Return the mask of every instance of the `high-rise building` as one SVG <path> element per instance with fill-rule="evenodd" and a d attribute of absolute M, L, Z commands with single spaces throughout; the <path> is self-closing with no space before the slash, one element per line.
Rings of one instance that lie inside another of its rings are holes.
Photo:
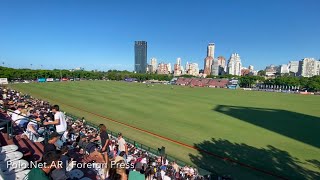
<path fill-rule="evenodd" d="M 240 76 L 241 74 L 241 69 L 242 65 L 241 60 L 239 54 L 235 53 L 233 53 L 230 58 L 228 62 L 228 66 L 227 69 L 228 74 Z"/>
<path fill-rule="evenodd" d="M 318 69 L 318 61 L 317 61 L 313 58 L 305 58 L 303 59 L 299 62 L 298 76 L 299 75 L 305 77 L 311 77 L 317 75 L 318 75 L 319 70 Z"/>
<path fill-rule="evenodd" d="M 181 66 L 181 58 L 179 58 L 181 57 L 177 58 L 176 64 L 180 66 Z"/>
<path fill-rule="evenodd" d="M 166 64 L 162 62 L 158 64 L 157 70 L 157 74 L 169 74 L 168 64 Z"/>
<path fill-rule="evenodd" d="M 280 67 L 280 72 L 281 74 L 285 74 L 291 72 L 289 70 L 289 66 L 286 64 L 282 64 Z"/>
<path fill-rule="evenodd" d="M 298 74 L 299 66 L 299 61 L 289 61 L 289 65 L 288 63 L 289 68 L 289 72 L 292 72 L 296 74 L 297 72 Z"/>
<path fill-rule="evenodd" d="M 216 59 L 215 61 L 214 59 L 211 70 L 211 75 L 217 76 L 222 74 L 221 73 L 220 71 L 221 71 L 218 60 Z"/>
<path fill-rule="evenodd" d="M 204 74 L 208 75 L 211 74 L 212 62 L 213 64 L 215 49 L 215 44 L 213 43 L 209 43 L 207 49 L 207 56 L 204 60 Z"/>
<path fill-rule="evenodd" d="M 199 75 L 199 67 L 197 63 L 189 63 L 191 64 L 187 63 L 186 68 L 187 73 L 188 75 L 197 76 Z"/>
<path fill-rule="evenodd" d="M 152 68 L 151 72 L 154 73 L 156 72 L 157 68 L 157 59 L 155 58 L 151 58 L 151 60 L 150 64 L 152 67 Z"/>
<path fill-rule="evenodd" d="M 215 44 L 213 43 L 209 43 L 207 49 L 207 58 L 209 56 L 213 58 L 214 58 L 215 50 Z"/>
<path fill-rule="evenodd" d="M 182 73 L 182 67 L 184 66 L 181 66 L 181 58 L 177 58 L 176 64 L 174 64 L 174 76 L 180 76 Z"/>
<path fill-rule="evenodd" d="M 221 56 L 220 55 L 217 59 L 219 66 L 223 68 L 225 71 L 226 69 L 226 61 L 225 57 Z"/>
<path fill-rule="evenodd" d="M 145 41 L 135 41 L 135 47 L 134 45 L 135 53 L 135 64 L 134 68 L 135 72 L 140 73 L 145 73 L 147 69 L 147 42 Z"/>
<path fill-rule="evenodd" d="M 185 73 L 184 67 L 183 66 L 179 66 L 181 67 L 181 75 L 184 75 Z"/>
<path fill-rule="evenodd" d="M 169 74 L 173 73 L 172 72 L 172 70 L 171 63 L 168 63 L 167 66 Z"/>
<path fill-rule="evenodd" d="M 189 63 L 187 61 L 185 68 L 186 74 L 187 72 L 189 67 Z"/>

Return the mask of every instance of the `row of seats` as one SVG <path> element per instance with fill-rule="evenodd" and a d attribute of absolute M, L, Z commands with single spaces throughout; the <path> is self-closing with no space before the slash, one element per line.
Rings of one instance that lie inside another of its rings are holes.
<path fill-rule="evenodd" d="M 28 168 L 29 164 L 26 160 L 20 159 L 24 156 L 21 152 L 17 151 L 19 146 L 15 145 L 6 145 L 8 146 L 4 146 L 0 147 L 0 180 L 21 180 L 26 179 L 27 174 L 31 171 L 25 168 Z"/>

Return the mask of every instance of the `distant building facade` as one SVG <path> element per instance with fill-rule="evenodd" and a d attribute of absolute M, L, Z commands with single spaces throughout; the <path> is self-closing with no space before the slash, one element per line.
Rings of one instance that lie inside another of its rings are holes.
<path fill-rule="evenodd" d="M 182 69 L 181 62 L 181 58 L 177 58 L 176 64 L 174 64 L 174 76 L 178 76 L 182 75 Z"/>
<path fill-rule="evenodd" d="M 289 72 L 292 72 L 296 74 L 297 72 L 298 74 L 299 66 L 299 61 L 289 61 L 288 67 L 289 65 L 288 69 L 289 67 Z"/>
<path fill-rule="evenodd" d="M 151 71 L 151 73 L 155 73 L 157 69 L 157 59 L 155 58 L 151 58 L 151 60 L 150 64 L 152 68 Z"/>
<path fill-rule="evenodd" d="M 157 70 L 157 74 L 169 74 L 169 71 L 168 64 L 166 64 L 162 62 L 158 64 Z"/>
<path fill-rule="evenodd" d="M 303 58 L 299 63 L 298 75 L 305 77 L 311 77 L 317 75 L 318 75 L 319 71 L 319 61 L 318 61 L 313 58 Z"/>
<path fill-rule="evenodd" d="M 286 64 L 282 64 L 280 67 L 280 73 L 282 74 L 286 74 L 290 72 L 289 67 L 290 66 Z"/>
<path fill-rule="evenodd" d="M 271 65 L 269 67 L 268 65 L 265 69 L 266 75 L 268 77 L 273 77 L 278 73 L 280 73 L 280 69 L 279 66 Z"/>
<path fill-rule="evenodd" d="M 199 67 L 197 63 L 189 63 L 191 64 L 187 63 L 186 67 L 186 71 L 188 75 L 197 76 L 199 75 Z"/>
<path fill-rule="evenodd" d="M 228 74 L 240 76 L 241 74 L 241 69 L 242 65 L 241 60 L 239 54 L 235 53 L 233 53 L 230 58 L 228 62 L 228 66 L 227 69 Z"/>
<path fill-rule="evenodd" d="M 135 72 L 140 73 L 146 73 L 147 67 L 147 42 L 145 41 L 135 41 L 135 47 L 134 45 L 135 55 L 135 64 L 134 68 Z"/>
<path fill-rule="evenodd" d="M 214 59 L 211 70 L 211 75 L 216 76 L 221 75 L 221 72 L 222 68 L 219 64 L 218 60 L 216 59 L 215 61 Z"/>

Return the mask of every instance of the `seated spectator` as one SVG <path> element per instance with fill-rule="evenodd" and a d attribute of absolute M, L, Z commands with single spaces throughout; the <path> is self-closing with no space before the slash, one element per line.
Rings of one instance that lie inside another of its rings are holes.
<path fill-rule="evenodd" d="M 80 136 L 79 140 L 78 145 L 81 151 L 82 148 L 83 153 L 85 153 L 85 149 L 89 143 L 88 143 L 86 135 L 80 135 Z"/>
<path fill-rule="evenodd" d="M 11 118 L 14 123 L 20 127 L 23 128 L 26 123 L 28 123 L 28 121 L 26 117 L 22 116 L 22 112 L 21 112 L 23 108 L 23 106 L 18 106 L 18 107 L 12 114 L 12 118 Z"/>
<path fill-rule="evenodd" d="M 25 136 L 30 140 L 34 142 L 41 142 L 45 139 L 42 137 L 40 137 L 40 136 L 42 132 L 40 131 L 38 131 L 38 125 L 36 121 L 30 121 L 27 125 L 26 131 L 24 133 Z"/>
<path fill-rule="evenodd" d="M 114 158 L 114 162 L 116 163 L 120 161 L 125 161 L 124 157 L 125 153 L 123 150 L 119 155 Z"/>
<path fill-rule="evenodd" d="M 44 162 L 44 167 L 42 168 L 35 168 L 31 169 L 31 170 L 28 175 L 28 179 L 31 180 L 50 180 L 49 175 L 49 174 L 52 170 L 54 168 L 58 165 L 58 161 L 60 157 L 59 156 L 55 151 L 51 151 L 46 153 L 45 153 L 42 159 L 43 164 Z"/>
<path fill-rule="evenodd" d="M 140 172 L 142 169 L 142 164 L 140 163 L 136 163 L 135 168 L 135 170 L 131 171 L 130 170 L 129 176 L 129 180 L 145 180 L 145 175 L 140 173 Z"/>
<path fill-rule="evenodd" d="M 51 176 L 52 179 L 55 180 L 66 180 L 68 178 L 66 174 L 66 167 L 68 166 L 68 162 L 71 162 L 73 159 L 68 156 L 67 157 L 68 149 L 66 146 L 63 146 L 60 151 L 59 153 L 60 155 L 60 160 L 62 163 L 62 167 L 56 168 L 56 169 L 52 171 Z"/>
<path fill-rule="evenodd" d="M 115 165 L 117 166 L 116 171 L 116 173 L 120 175 L 120 180 L 127 180 L 128 178 L 126 172 L 126 165 L 125 161 L 120 161 Z M 140 179 L 135 179 L 138 180 Z"/>
<path fill-rule="evenodd" d="M 67 141 L 71 140 L 72 137 L 71 137 L 73 133 L 72 128 L 70 127 L 68 128 L 67 129 L 64 133 L 61 138 L 61 141 L 64 143 L 69 142 Z"/>
<path fill-rule="evenodd" d="M 56 149 L 57 149 L 55 145 L 58 140 L 60 136 L 58 133 L 54 132 L 49 136 L 48 143 L 47 142 L 44 146 L 44 152 L 56 151 Z"/>

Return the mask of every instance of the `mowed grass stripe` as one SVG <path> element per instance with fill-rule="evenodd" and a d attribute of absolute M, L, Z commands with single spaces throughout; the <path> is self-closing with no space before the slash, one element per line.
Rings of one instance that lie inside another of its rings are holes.
<path fill-rule="evenodd" d="M 201 142 L 206 139 L 217 138 L 227 139 L 232 142 L 243 143 L 259 148 L 271 145 L 288 152 L 302 161 L 302 166 L 314 169 L 309 163 L 305 163 L 305 160 L 312 159 L 319 156 L 319 148 L 312 146 L 270 130 L 238 119 L 222 113 L 211 110 L 220 105 L 236 105 L 246 107 L 262 107 L 276 109 L 281 107 L 286 110 L 319 116 L 319 112 L 316 111 L 314 106 L 319 105 L 318 97 L 291 95 L 270 93 L 234 91 L 219 89 L 179 87 L 164 86 L 158 85 L 149 88 L 142 84 L 110 82 L 72 82 L 70 83 L 56 83 L 21 85 L 16 85 L 34 95 L 38 94 L 43 98 L 60 99 L 69 104 L 73 104 L 80 108 L 84 108 L 91 111 L 156 133 L 191 145 Z M 308 152 L 307 154 L 301 153 L 303 150 Z M 98 121 L 93 118 L 93 121 Z"/>

